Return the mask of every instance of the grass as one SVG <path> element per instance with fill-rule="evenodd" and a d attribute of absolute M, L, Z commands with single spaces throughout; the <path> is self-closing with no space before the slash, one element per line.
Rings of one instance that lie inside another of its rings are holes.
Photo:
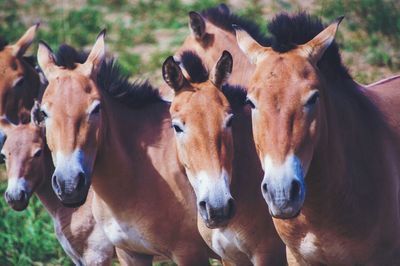
<path fill-rule="evenodd" d="M 0 234 L 0 265 L 39 265 L 43 262 L 54 265 L 72 265 L 72 263 L 65 254 L 58 242 L 54 234 L 54 230 L 52 220 L 42 206 L 38 199 L 35 197 L 31 199 L 29 207 L 24 212 L 15 212 L 6 204 L 4 200 L 0 200 Z M 0 182 L 0 194 L 3 195 L 6 188 L 6 182 Z"/>
<path fill-rule="evenodd" d="M 216 5 L 221 1 L 214 0 L 194 1 L 166 0 L 87 0 L 84 6 L 76 5 L 75 1 L 7 0 L 0 0 L 0 35 L 14 42 L 30 25 L 41 20 L 41 25 L 38 39 L 43 39 L 55 50 L 59 44 L 65 42 L 80 48 L 91 47 L 99 31 L 107 27 L 107 48 L 109 52 L 118 57 L 124 71 L 138 78 L 150 78 L 153 84 L 158 85 L 161 80 L 160 70 L 163 60 L 175 51 L 189 33 L 187 13 L 192 10 L 199 10 Z M 264 1 L 254 0 L 240 1 L 233 9 L 238 14 L 250 17 L 259 23 L 266 33 L 266 20 L 272 17 L 274 13 L 282 11 L 295 11 L 303 9 L 320 16 L 326 24 L 344 13 L 346 17 L 340 27 L 337 38 L 346 64 L 350 69 L 356 80 L 362 83 L 369 83 L 391 75 L 400 71 L 400 2 L 396 0 L 328 0 L 314 1 L 311 6 L 309 1 L 283 0 L 273 0 L 266 6 Z M 70 261 L 61 248 L 54 235 L 52 221 L 35 197 L 27 210 L 21 213 L 13 212 L 0 198 L 0 265 L 72 265 Z M 0 195 L 4 192 L 6 186 L 4 182 L 0 184 Z M 156 263 L 155 265 L 172 265 L 169 263 Z M 36 51 L 36 44 L 32 47 L 31 52 Z"/>

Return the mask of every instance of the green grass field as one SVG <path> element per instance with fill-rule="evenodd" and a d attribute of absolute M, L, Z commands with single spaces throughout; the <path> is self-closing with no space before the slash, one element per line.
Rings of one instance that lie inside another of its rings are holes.
<path fill-rule="evenodd" d="M 79 48 L 90 48 L 101 28 L 107 28 L 107 51 L 118 58 L 125 72 L 132 74 L 133 78 L 148 79 L 155 85 L 159 85 L 161 81 L 161 64 L 167 56 L 171 55 L 189 33 L 187 13 L 192 10 L 199 10 L 216 5 L 221 1 L 211 0 L 196 1 L 188 0 L 156 0 L 152 1 L 136 0 L 126 0 L 46 1 L 34 0 L 30 1 L 0 0 L 0 36 L 6 36 L 9 41 L 14 41 L 33 23 L 40 21 L 41 25 L 38 39 L 43 39 L 55 50 L 59 44 L 66 42 Z M 250 16 L 258 22 L 266 32 L 266 21 L 278 12 L 306 10 L 321 17 L 327 23 L 340 15 L 347 16 L 339 28 L 338 40 L 345 63 L 356 80 L 362 83 L 369 83 L 400 72 L 400 2 L 396 0 L 323 0 L 319 1 L 273 0 L 259 1 L 255 0 L 241 1 L 234 0 L 226 2 L 233 11 L 244 16 Z M 28 209 L 20 213 L 13 212 L 1 197 L 0 202 L 0 265 L 72 265 L 54 237 L 52 221 L 36 198 L 33 198 Z M 6 186 L 4 180 L 0 185 L 0 194 L 4 193 Z M 36 42 L 30 52 L 36 51 Z M 4 173 L 4 169 L 0 168 L 0 173 Z"/>

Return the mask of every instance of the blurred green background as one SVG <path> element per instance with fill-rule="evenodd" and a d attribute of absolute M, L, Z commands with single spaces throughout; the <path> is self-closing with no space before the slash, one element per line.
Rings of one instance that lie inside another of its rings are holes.
<path fill-rule="evenodd" d="M 44 1 L 34 0 L 28 1 L 0 0 L 0 35 L 13 43 L 31 24 L 41 21 L 38 39 L 46 40 L 55 51 L 60 43 L 67 43 L 79 48 L 90 48 L 100 30 L 106 27 L 108 52 L 118 57 L 124 72 L 131 74 L 133 78 L 148 79 L 155 85 L 161 84 L 161 64 L 167 56 L 172 54 L 189 33 L 187 13 L 192 10 L 197 11 L 216 5 L 222 1 L 210 0 L 197 1 L 187 0 L 157 0 L 153 1 L 133 0 L 100 0 Z M 266 21 L 278 12 L 284 11 L 288 12 L 304 10 L 319 16 L 327 23 L 340 15 L 345 15 L 345 19 L 340 27 L 337 39 L 339 43 L 345 63 L 356 80 L 364 84 L 373 82 L 400 72 L 400 0 L 301 0 L 231 0 L 224 2 L 237 14 L 250 17 L 260 24 L 266 35 Z M 0 202 L 0 265 L 68 265 L 72 264 L 55 239 L 51 220 L 35 197 L 26 211 L 19 213 L 12 211 L 1 197 Z M 0 195 L 4 194 L 7 184 L 3 181 L 0 184 Z M 0 181 L 5 180 L 4 169 L 0 167 Z M 36 49 L 37 41 L 30 51 L 32 54 Z M 155 265 L 171 265 L 159 263 Z"/>

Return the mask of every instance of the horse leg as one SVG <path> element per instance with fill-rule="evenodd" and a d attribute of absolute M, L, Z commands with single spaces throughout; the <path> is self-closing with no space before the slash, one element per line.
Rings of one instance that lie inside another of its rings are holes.
<path fill-rule="evenodd" d="M 222 266 L 234 266 L 236 265 L 226 260 L 222 259 L 221 258 Z"/>
<path fill-rule="evenodd" d="M 287 246 L 286 248 L 286 252 L 287 262 L 289 266 L 298 266 L 302 265 L 297 259 L 292 252 Z"/>
<path fill-rule="evenodd" d="M 116 248 L 116 250 L 117 256 L 121 266 L 128 266 L 132 265 L 139 266 L 152 266 L 153 256 L 141 254 L 130 252 L 125 251 L 119 248 Z"/>
<path fill-rule="evenodd" d="M 210 264 L 208 256 L 198 256 L 186 255 L 188 256 L 176 257 L 174 258 L 174 262 L 179 266 L 205 266 L 210 265 Z"/>
<path fill-rule="evenodd" d="M 111 246 L 107 248 L 97 249 L 89 249 L 85 251 L 83 257 L 86 265 L 107 266 L 111 265 L 113 257 L 115 253 L 114 248 L 115 247 Z"/>

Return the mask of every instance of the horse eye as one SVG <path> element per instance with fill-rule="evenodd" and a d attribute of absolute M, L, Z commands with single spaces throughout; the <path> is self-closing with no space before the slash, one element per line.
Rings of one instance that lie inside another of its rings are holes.
<path fill-rule="evenodd" d="M 99 113 L 101 109 L 101 105 L 100 104 L 96 105 L 96 107 L 92 110 L 91 114 L 98 114 Z"/>
<path fill-rule="evenodd" d="M 255 109 L 255 104 L 248 98 L 246 98 L 245 104 L 248 105 L 253 109 Z"/>
<path fill-rule="evenodd" d="M 172 127 L 174 128 L 175 132 L 179 134 L 179 133 L 183 133 L 183 129 L 179 126 L 175 124 L 173 124 Z"/>
<path fill-rule="evenodd" d="M 34 157 L 37 158 L 41 156 L 42 152 L 42 151 L 40 148 L 39 150 L 35 152 Z"/>
<path fill-rule="evenodd" d="M 21 86 L 22 86 L 24 82 L 24 78 L 21 78 L 16 84 L 16 86 L 20 87 Z"/>
<path fill-rule="evenodd" d="M 47 118 L 48 118 L 48 115 L 45 111 L 41 110 L 40 113 L 40 120 L 42 121 Z"/>
<path fill-rule="evenodd" d="M 314 105 L 317 101 L 319 98 L 319 92 L 317 91 L 311 95 L 307 101 L 305 105 L 306 107 L 310 107 Z"/>

